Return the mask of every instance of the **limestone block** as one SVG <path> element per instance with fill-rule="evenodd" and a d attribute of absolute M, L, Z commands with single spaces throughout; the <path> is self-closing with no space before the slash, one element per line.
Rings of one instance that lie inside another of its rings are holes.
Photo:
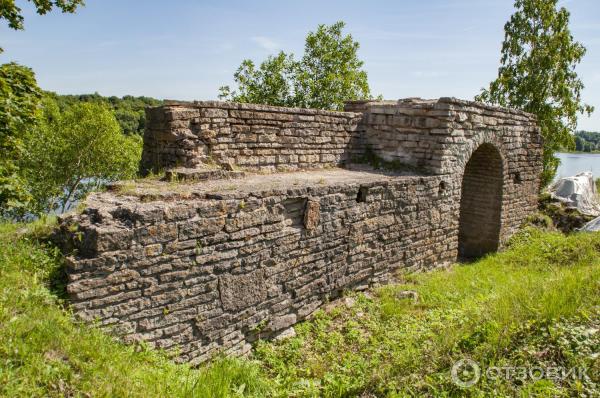
<path fill-rule="evenodd" d="M 318 201 L 310 200 L 306 202 L 306 207 L 303 221 L 304 225 L 307 230 L 312 230 L 316 228 L 319 224 L 320 212 L 320 205 Z"/>
<path fill-rule="evenodd" d="M 271 320 L 267 327 L 267 331 L 278 331 L 286 329 L 293 325 L 297 322 L 297 318 L 296 314 L 288 314 L 277 317 Z"/>
<path fill-rule="evenodd" d="M 264 270 L 260 269 L 250 273 L 237 275 L 222 275 L 219 279 L 219 289 L 222 306 L 225 311 L 238 311 L 243 309 L 260 303 L 267 298 L 268 287 Z"/>

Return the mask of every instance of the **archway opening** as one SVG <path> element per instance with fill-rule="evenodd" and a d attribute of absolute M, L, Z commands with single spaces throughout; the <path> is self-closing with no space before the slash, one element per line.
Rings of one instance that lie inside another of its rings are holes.
<path fill-rule="evenodd" d="M 459 257 L 463 259 L 475 259 L 498 249 L 501 220 L 503 177 L 503 165 L 501 156 L 498 150 L 491 144 L 482 144 L 472 155 L 465 167 L 462 181 L 459 226 L 459 242 L 458 247 Z"/>

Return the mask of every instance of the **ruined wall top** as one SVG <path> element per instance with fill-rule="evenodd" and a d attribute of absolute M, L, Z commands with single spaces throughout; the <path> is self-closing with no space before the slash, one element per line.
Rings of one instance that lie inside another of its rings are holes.
<path fill-rule="evenodd" d="M 469 153 L 482 134 L 486 142 L 504 136 L 523 136 L 534 133 L 538 138 L 525 137 L 525 141 L 541 142 L 534 115 L 517 110 L 444 97 L 433 100 L 410 98 L 393 101 L 354 101 L 346 103 L 345 112 L 212 101 L 197 101 L 191 102 L 167 101 L 165 105 L 148 109 L 141 169 L 143 173 L 177 169 L 184 175 L 221 175 L 243 171 L 280 172 L 348 165 L 372 153 L 386 161 L 400 163 L 435 174 L 455 173 L 454 167 L 463 163 L 461 153 Z M 476 132 L 479 138 L 473 140 Z"/>
<path fill-rule="evenodd" d="M 178 107 L 196 109 L 218 108 L 225 110 L 232 110 L 251 111 L 277 113 L 307 115 L 314 115 L 340 117 L 354 117 L 357 115 L 352 111 L 336 111 L 306 108 L 290 107 L 276 106 L 260 104 L 241 103 L 209 100 L 203 101 L 191 101 L 165 100 L 164 105 L 157 107 Z"/>
<path fill-rule="evenodd" d="M 416 111 L 420 110 L 424 111 L 439 110 L 472 111 L 470 112 L 491 113 L 498 116 L 502 114 L 521 116 L 530 121 L 536 121 L 535 115 L 519 110 L 511 108 L 487 104 L 475 101 L 464 100 L 453 97 L 441 97 L 437 99 L 424 99 L 417 97 L 410 97 L 397 100 L 370 100 L 346 101 L 345 111 L 352 112 L 380 112 L 384 110 L 390 111 L 392 108 L 400 110 L 412 109 Z"/>
<path fill-rule="evenodd" d="M 409 97 L 396 100 L 366 100 L 346 101 L 344 111 L 338 111 L 304 108 L 276 106 L 259 104 L 243 103 L 209 100 L 182 101 L 178 100 L 165 100 L 163 105 L 156 108 L 166 107 L 201 108 L 216 108 L 232 110 L 243 110 L 280 113 L 313 115 L 332 116 L 336 117 L 343 116 L 353 117 L 357 113 L 362 113 L 366 111 L 376 112 L 378 108 L 382 109 L 397 108 L 408 108 L 428 110 L 435 109 L 448 109 L 459 110 L 463 108 L 471 108 L 483 111 L 497 112 L 515 115 L 520 115 L 535 121 L 537 117 L 533 114 L 512 108 L 486 104 L 481 102 L 460 99 L 453 97 L 442 97 L 435 99 L 425 99 L 418 97 Z"/>

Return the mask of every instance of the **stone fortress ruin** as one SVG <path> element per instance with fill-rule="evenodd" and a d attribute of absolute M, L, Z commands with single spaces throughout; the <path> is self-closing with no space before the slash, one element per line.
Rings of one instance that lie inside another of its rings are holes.
<path fill-rule="evenodd" d="M 179 360 L 200 363 L 216 353 L 239 354 L 247 352 L 255 339 L 280 335 L 346 289 L 361 289 L 392 281 L 398 273 L 432 269 L 465 258 L 478 257 L 501 247 L 536 207 L 541 167 L 541 137 L 532 114 L 445 97 L 437 100 L 361 101 L 347 103 L 345 112 L 217 102 L 173 102 L 148 110 L 141 169 L 144 174 L 166 172 L 166 178 L 151 177 L 138 181 L 117 183 L 107 191 L 90 195 L 82 212 L 62 219 L 60 237 L 67 256 L 68 291 L 75 312 L 84 319 L 109 327 L 128 340 L 144 340 L 160 348 L 176 350 Z"/>

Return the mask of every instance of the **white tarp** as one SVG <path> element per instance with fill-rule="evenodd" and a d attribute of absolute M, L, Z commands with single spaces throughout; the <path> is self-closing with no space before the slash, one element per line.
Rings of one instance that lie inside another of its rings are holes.
<path fill-rule="evenodd" d="M 600 217 L 598 217 L 594 219 L 585 224 L 580 230 L 581 231 L 600 231 Z"/>
<path fill-rule="evenodd" d="M 548 189 L 553 199 L 557 200 L 563 203 L 568 207 L 575 208 L 585 215 L 600 216 L 600 203 L 598 202 L 594 180 L 591 172 L 584 172 L 572 177 L 562 178 L 553 183 Z"/>

